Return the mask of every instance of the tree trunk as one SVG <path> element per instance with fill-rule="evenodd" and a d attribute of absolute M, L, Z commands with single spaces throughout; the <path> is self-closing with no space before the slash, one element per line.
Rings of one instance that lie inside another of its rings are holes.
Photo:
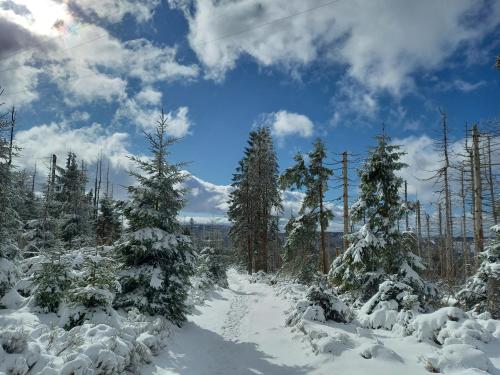
<path fill-rule="evenodd" d="M 476 125 L 474 125 L 472 130 L 473 144 L 473 169 L 474 173 L 473 177 L 474 181 L 474 202 L 475 224 L 476 237 L 475 245 L 476 257 L 478 253 L 483 252 L 484 244 L 484 240 L 482 216 L 482 192 L 481 169 L 481 164 L 479 150 L 479 133 Z"/>
<path fill-rule="evenodd" d="M 322 261 L 322 270 L 324 274 L 328 274 L 328 268 L 329 266 L 326 251 L 325 237 L 324 218 L 323 195 L 323 188 L 321 183 L 319 188 L 320 210 L 320 241 Z"/>
<path fill-rule="evenodd" d="M 349 245 L 348 235 L 349 233 L 349 218 L 348 195 L 348 187 L 347 164 L 347 152 L 342 152 L 342 163 L 343 185 L 343 238 L 344 252 L 346 251 Z"/>

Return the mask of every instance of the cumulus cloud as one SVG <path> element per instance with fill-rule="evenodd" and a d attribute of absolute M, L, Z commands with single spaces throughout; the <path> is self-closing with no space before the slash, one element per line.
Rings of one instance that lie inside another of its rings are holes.
<path fill-rule="evenodd" d="M 147 87 L 133 97 L 123 100 L 115 113 L 113 120 L 115 124 L 123 121 L 127 121 L 138 127 L 148 131 L 152 129 L 156 126 L 156 120 L 160 117 L 162 93 L 150 87 Z M 169 135 L 178 138 L 191 134 L 192 121 L 189 117 L 189 108 L 182 106 L 173 111 L 166 113 L 167 127 L 167 131 Z"/>
<path fill-rule="evenodd" d="M 273 135 L 281 138 L 290 135 L 298 135 L 305 138 L 312 136 L 314 127 L 313 123 L 307 116 L 300 114 L 289 112 L 281 109 L 280 111 L 266 115 L 265 118 L 265 123 L 271 128 Z"/>
<path fill-rule="evenodd" d="M 32 168 L 35 164 L 48 159 L 51 154 L 56 154 L 59 159 L 64 158 L 67 153 L 71 151 L 77 154 L 79 158 L 88 164 L 92 164 L 96 162 L 100 155 L 109 160 L 115 168 L 122 169 L 128 169 L 130 162 L 128 158 L 130 154 L 127 148 L 129 140 L 128 134 L 118 132 L 110 133 L 101 125 L 97 123 L 91 125 L 78 128 L 74 128 L 65 122 L 57 123 L 54 122 L 35 126 L 27 130 L 18 131 L 15 136 L 15 143 L 21 147 L 21 156 L 16 163 L 19 167 Z"/>
<path fill-rule="evenodd" d="M 137 79 L 142 85 L 147 86 L 159 81 L 170 81 L 181 78 L 194 79 L 198 74 L 198 67 L 194 65 L 183 65 L 177 61 L 177 48 L 168 46 L 158 46 L 142 38 L 122 41 L 112 35 L 102 26 L 82 20 L 72 12 L 71 3 L 52 0 L 29 1 L 25 0 L 9 0 L 10 7 L 0 6 L 0 30 L 7 31 L 0 34 L 0 41 L 4 58 L 0 58 L 0 81 L 5 89 L 6 100 L 15 104 L 25 104 L 37 100 L 39 88 L 38 83 L 42 78 L 57 85 L 58 89 L 63 93 L 66 104 L 77 105 L 98 101 L 108 102 L 126 99 L 129 78 Z M 89 0 L 81 4 L 86 7 L 114 7 L 116 0 L 97 2 Z M 132 2 L 124 1 L 117 5 L 117 11 L 123 7 L 132 11 L 137 7 L 147 6 L 145 2 Z M 148 1 L 149 6 L 153 7 L 156 1 Z"/>
<path fill-rule="evenodd" d="M 190 0 L 170 0 L 171 6 L 183 9 L 189 24 L 189 42 L 201 61 L 206 66 L 208 76 L 221 80 L 227 71 L 234 68 L 240 56 L 247 54 L 263 66 L 277 65 L 287 68 L 299 68 L 318 60 L 346 66 L 348 76 L 362 83 L 373 90 L 386 90 L 398 94 L 413 87 L 413 75 L 419 71 L 436 69 L 460 47 L 470 47 L 500 23 L 500 3 L 465 0 L 458 0 L 451 3 L 428 0 L 402 3 L 397 0 L 368 2 L 360 0 L 334 2 L 326 6 L 324 1 L 279 0 L 270 2 L 255 0 L 240 1 Z M 481 22 L 473 22 L 479 14 L 483 17 Z M 296 17 L 286 17 L 299 13 Z"/>

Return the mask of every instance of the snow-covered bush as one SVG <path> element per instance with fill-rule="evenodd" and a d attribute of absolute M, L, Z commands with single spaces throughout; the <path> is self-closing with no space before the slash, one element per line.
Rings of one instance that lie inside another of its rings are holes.
<path fill-rule="evenodd" d="M 33 273 L 32 283 L 34 287 L 34 303 L 47 312 L 57 312 L 61 303 L 64 299 L 67 291 L 71 283 L 71 268 L 66 258 L 59 254 L 49 254 L 40 258 L 40 267 Z"/>
<path fill-rule="evenodd" d="M 486 247 L 485 251 L 480 254 L 479 259 L 481 263 L 476 273 L 472 277 L 468 279 L 463 289 L 456 295 L 461 305 L 468 310 L 473 309 L 475 312 L 480 313 L 489 310 L 493 317 L 500 320 L 500 225 L 496 225 L 491 228 L 494 238 Z"/>
<path fill-rule="evenodd" d="M 463 370 L 468 372 L 459 372 L 462 374 L 474 374 L 472 373 L 483 374 L 490 373 L 493 371 L 494 367 L 491 361 L 484 352 L 466 344 L 455 344 L 446 346 L 435 353 L 422 358 L 425 367 L 429 372 L 436 373 L 458 373 L 458 371 Z"/>
<path fill-rule="evenodd" d="M 86 254 L 80 269 L 75 274 L 74 281 L 68 291 L 68 300 L 75 305 L 80 305 L 88 309 L 101 308 L 106 309 L 111 306 L 116 292 L 120 291 L 120 285 L 116 273 L 119 267 L 115 259 L 107 256 L 100 255 L 97 249 L 94 254 Z"/>
<path fill-rule="evenodd" d="M 390 281 L 385 281 L 379 285 L 378 291 L 361 308 L 358 317 L 361 324 L 368 328 L 376 328 L 393 329 L 396 324 L 399 324 L 403 330 L 404 330 L 410 319 L 416 315 L 420 310 L 419 299 L 417 295 L 413 294 L 413 289 L 405 283 Z"/>
<path fill-rule="evenodd" d="M 250 276 L 249 281 L 251 283 L 260 283 L 271 284 L 271 283 L 273 279 L 273 275 L 260 270 L 261 271 L 255 272 Z"/>
<path fill-rule="evenodd" d="M 287 325 L 295 325 L 302 319 L 324 322 L 328 320 L 345 323 L 351 321 L 353 318 L 353 313 L 351 309 L 334 294 L 331 290 L 325 289 L 319 286 L 311 286 L 307 291 L 304 299 L 299 301 L 287 319 Z"/>

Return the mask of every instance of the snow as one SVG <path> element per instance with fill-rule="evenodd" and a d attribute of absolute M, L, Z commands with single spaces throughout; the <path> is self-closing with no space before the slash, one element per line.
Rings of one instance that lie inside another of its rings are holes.
<path fill-rule="evenodd" d="M 74 311 L 67 307 L 60 315 L 33 313 L 26 301 L 20 308 L 0 310 L 0 374 L 122 374 L 130 373 L 166 375 L 233 375 L 237 374 L 318 375 L 332 374 L 357 375 L 370 373 L 387 375 L 398 374 L 413 375 L 437 372 L 448 374 L 487 374 L 500 375 L 500 321 L 492 319 L 488 313 L 477 315 L 451 306 L 426 314 L 408 310 L 398 310 L 398 301 L 392 298 L 369 301 L 360 309 L 349 308 L 348 324 L 326 319 L 324 307 L 307 299 L 315 289 L 277 279 L 261 273 L 251 277 L 231 269 L 228 273 L 229 288 L 192 287 L 190 294 L 192 310 L 184 327 L 179 328 L 158 317 L 147 317 L 132 309 L 127 315 L 122 313 L 98 311 L 88 316 L 89 321 L 68 331 L 61 328 Z M 339 312 L 347 307 L 330 291 L 329 299 Z M 24 302 L 22 296 L 8 295 L 16 304 Z M 388 292 L 390 284 L 380 287 L 381 292 Z"/>
<path fill-rule="evenodd" d="M 209 296 L 205 303 L 197 307 L 183 328 L 175 327 L 167 347 L 152 359 L 152 363 L 142 368 L 141 374 L 173 375 L 178 374 L 189 375 L 208 374 L 226 375 L 243 374 L 312 375 L 341 373 L 345 375 L 374 374 L 422 375 L 434 370 L 454 374 L 500 374 L 500 322 L 491 319 L 487 314 L 472 316 L 457 308 L 444 308 L 433 313 L 402 316 L 391 303 L 375 305 L 374 311 L 384 315 L 391 311 L 398 315 L 398 320 L 405 320 L 406 329 L 390 329 L 393 324 L 377 324 L 388 329 L 365 328 L 358 317 L 349 323 L 325 321 L 323 308 L 306 301 L 307 288 L 299 284 L 281 282 L 261 274 L 249 277 L 230 269 L 228 273 L 229 289 L 218 289 Z M 293 322 L 289 322 L 289 315 L 301 312 Z"/>

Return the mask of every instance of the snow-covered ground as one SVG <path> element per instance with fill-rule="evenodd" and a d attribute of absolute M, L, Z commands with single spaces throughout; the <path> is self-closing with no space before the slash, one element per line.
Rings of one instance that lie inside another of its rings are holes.
<path fill-rule="evenodd" d="M 183 329 L 175 329 L 166 348 L 155 357 L 152 364 L 141 369 L 143 374 L 223 375 L 278 374 L 288 375 L 301 374 L 358 374 L 408 375 L 429 373 L 424 366 L 430 361 L 435 364 L 444 363 L 442 370 L 447 373 L 474 374 L 500 374 L 500 346 L 498 321 L 484 320 L 482 324 L 486 342 L 478 342 L 482 350 L 477 350 L 468 345 L 452 342 L 441 347 L 430 340 L 414 335 L 403 336 L 393 331 L 362 328 L 356 321 L 348 324 L 330 322 L 324 323 L 305 320 L 290 328 L 285 323 L 287 314 L 292 310 L 304 291 L 303 286 L 286 284 L 274 286 L 259 282 L 253 284 L 247 276 L 230 269 L 228 276 L 230 288 L 219 290 L 192 314 Z M 432 317 L 418 327 L 425 328 L 429 321 L 434 322 L 436 318 Z M 454 311 L 443 310 L 441 317 Z M 469 320 L 463 320 L 462 329 L 468 324 Z M 459 323 L 449 320 L 454 325 Z"/>

